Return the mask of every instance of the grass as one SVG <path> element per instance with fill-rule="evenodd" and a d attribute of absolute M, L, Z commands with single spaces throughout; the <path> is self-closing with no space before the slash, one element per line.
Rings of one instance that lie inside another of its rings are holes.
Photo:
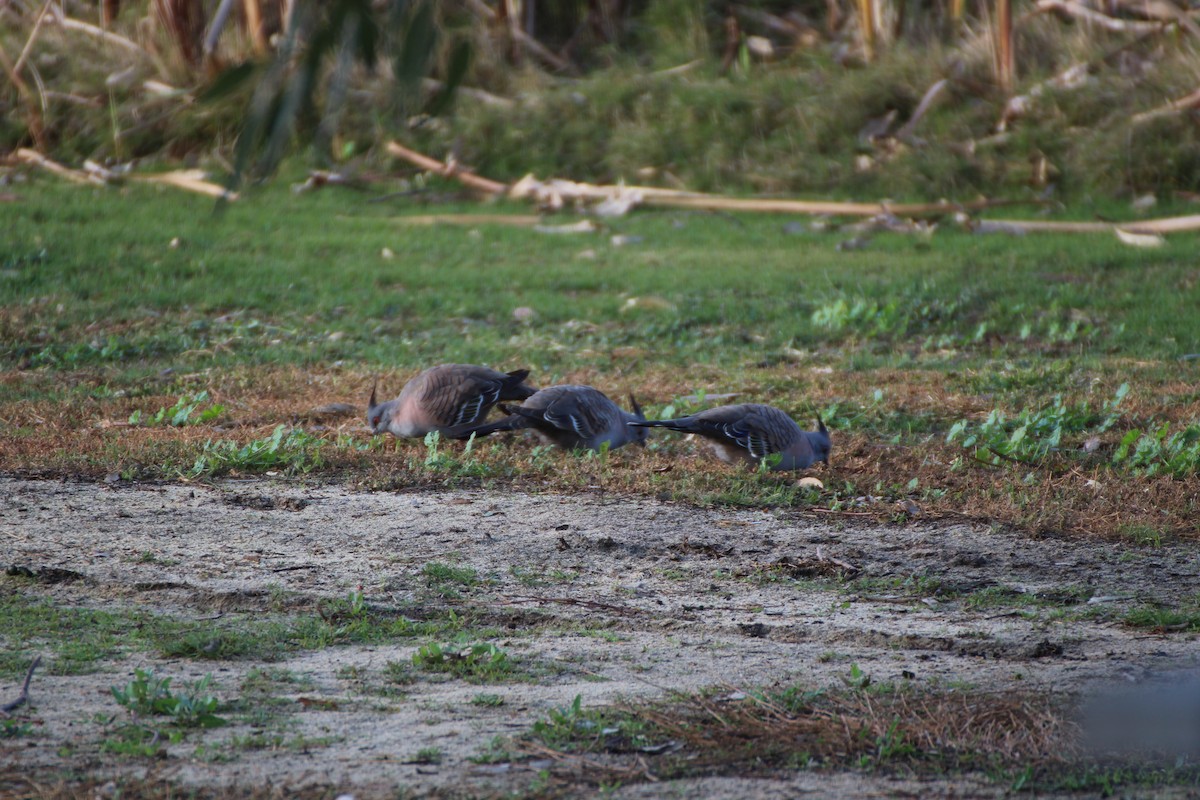
<path fill-rule="evenodd" d="M 372 644 L 409 640 L 417 637 L 489 635 L 493 630 L 484 626 L 472 627 L 473 611 L 461 607 L 441 614 L 414 606 L 411 617 L 400 611 L 350 610 L 348 602 L 323 604 L 316 614 L 271 615 L 255 614 L 227 614 L 219 621 L 198 621 L 135 610 L 98 610 L 67 607 L 5 588 L 0 595 L 0 642 L 5 646 L 0 661 L 0 675 L 16 677 L 24 673 L 31 653 L 45 646 L 52 652 L 45 668 L 50 674 L 68 675 L 95 672 L 106 663 L 126 657 L 129 653 L 146 652 L 162 657 L 209 661 L 233 660 L 280 661 L 289 653 L 350 644 Z"/>
<path fill-rule="evenodd" d="M 779 776 L 798 770 L 844 770 L 931 779 L 953 776 L 1008 787 L 1012 792 L 1101 791 L 1106 795 L 1126 789 L 1195 785 L 1200 776 L 1194 766 L 1151 762 L 1123 763 L 1112 758 L 1098 759 L 1086 752 L 1068 695 L 996 693 L 874 682 L 853 664 L 841 685 L 830 689 L 790 684 L 733 692 L 729 688 L 670 694 L 666 699 L 630 701 L 608 706 L 584 706 L 581 695 L 565 706 L 552 709 L 506 747 L 540 758 L 553 753 L 555 769 L 596 784 L 618 780 L 629 783 L 697 776 Z M 505 742 L 492 742 L 490 751 L 505 752 Z"/>
<path fill-rule="evenodd" d="M 897 521 L 896 504 L 915 503 L 925 517 L 963 514 L 1019 527 L 1128 539 L 1130 526 L 1151 526 L 1167 539 L 1200 536 L 1194 433 L 1200 406 L 1194 383 L 1200 345 L 1193 319 L 1197 274 L 1187 236 L 1154 250 L 1130 248 L 1106 237 L 988 237 L 942 229 L 929 241 L 880 233 L 866 250 L 839 252 L 844 233 L 789 235 L 780 218 L 644 212 L 608 223 L 610 231 L 642 236 L 638 244 L 615 248 L 605 237 L 548 236 L 505 226 L 431 227 L 396 224 L 396 210 L 335 188 L 297 197 L 280 185 L 263 189 L 216 216 L 206 200 L 131 185 L 113 202 L 96 204 L 96 192 L 35 178 L 12 209 L 0 258 L 7 266 L 0 288 L 0 464 L 25 474 L 168 479 L 260 472 L 306 474 L 372 488 L 488 484 L 571 491 L 594 487 L 712 505 L 821 507 Z M 806 425 L 820 412 L 834 428 L 833 464 L 821 490 L 797 488 L 787 475 L 760 475 L 715 464 L 678 437 L 656 436 L 645 451 L 631 448 L 591 461 L 504 438 L 473 442 L 395 442 L 367 436 L 357 416 L 324 417 L 311 409 L 339 401 L 361 406 L 376 376 L 387 395 L 420 367 L 446 360 L 531 368 L 538 383 L 591 382 L 616 397 L 635 392 L 652 413 L 704 407 L 704 395 L 728 392 L 781 406 Z M 434 591 L 463 592 L 467 585 L 426 576 Z M 518 306 L 535 310 L 532 319 L 512 317 Z M 745 278 L 746 254 L 753 253 L 753 281 Z"/>

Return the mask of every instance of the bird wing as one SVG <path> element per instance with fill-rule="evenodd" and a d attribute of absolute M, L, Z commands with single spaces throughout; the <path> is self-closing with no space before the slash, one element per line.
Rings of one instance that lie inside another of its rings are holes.
<path fill-rule="evenodd" d="M 482 421 L 490 409 L 499 400 L 508 375 L 483 367 L 471 365 L 447 365 L 427 374 L 421 398 L 423 406 L 439 425 L 445 427 L 455 427 L 475 424 Z"/>
<path fill-rule="evenodd" d="M 755 404 L 717 407 L 693 416 L 696 432 L 715 438 L 721 438 L 744 449 L 755 459 L 760 459 L 770 454 L 780 452 L 794 443 L 801 433 L 799 427 L 783 412 L 772 407 Z"/>
<path fill-rule="evenodd" d="M 541 391 L 521 408 L 537 411 L 540 418 L 557 429 L 575 434 L 584 442 L 609 430 L 613 424 L 615 406 L 604 394 L 590 386 L 554 386 Z"/>

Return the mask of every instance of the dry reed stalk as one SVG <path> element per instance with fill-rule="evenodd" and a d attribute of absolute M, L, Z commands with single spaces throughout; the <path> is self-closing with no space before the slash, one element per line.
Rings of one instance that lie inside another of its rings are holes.
<path fill-rule="evenodd" d="M 995 17 L 992 27 L 992 35 L 994 66 L 994 75 L 1001 90 L 1007 95 L 1012 93 L 1015 83 L 1015 62 L 1012 13 L 1011 0 L 995 0 Z"/>
<path fill-rule="evenodd" d="M 154 0 L 155 16 L 174 41 L 180 54 L 188 65 L 193 67 L 199 64 L 203 53 L 203 42 L 205 23 L 204 7 L 198 2 L 191 0 Z"/>
<path fill-rule="evenodd" d="M 876 35 L 878 27 L 878 21 L 876 17 L 876 9 L 875 0 L 856 0 L 856 6 L 858 13 L 858 19 L 863 51 L 863 59 L 870 64 L 874 59 L 876 54 Z"/>
<path fill-rule="evenodd" d="M 250 34 L 256 54 L 263 55 L 268 52 L 269 46 L 264 28 L 264 21 L 259 0 L 244 0 L 244 9 L 247 28 Z"/>
<path fill-rule="evenodd" d="M 423 169 L 448 177 L 452 177 L 468 187 L 489 195 L 497 195 L 505 193 L 508 189 L 507 185 L 479 176 L 411 150 L 393 141 L 387 143 L 386 148 L 390 154 L 406 160 Z"/>

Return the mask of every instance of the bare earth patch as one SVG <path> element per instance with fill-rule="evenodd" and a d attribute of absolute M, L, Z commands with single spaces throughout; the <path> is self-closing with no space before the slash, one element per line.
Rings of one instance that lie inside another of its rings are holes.
<path fill-rule="evenodd" d="M 645 499 L 465 491 L 373 493 L 254 480 L 200 485 L 110 485 L 0 479 L 1 593 L 43 597 L 58 606 L 160 613 L 215 625 L 224 615 L 293 613 L 361 591 L 369 607 L 447 614 L 456 609 L 497 633 L 487 638 L 526 670 L 522 679 L 477 683 L 414 670 L 409 682 L 381 692 L 390 663 L 409 664 L 429 637 L 291 650 L 276 661 L 163 659 L 139 651 L 103 662 L 95 674 L 59 675 L 52 656 L 32 681 L 29 737 L 0 740 L 0 774 L 51 782 L 61 775 L 156 775 L 203 787 L 271 786 L 370 797 L 410 791 L 474 796 L 553 789 L 587 766 L 544 758 L 483 758 L 496 736 L 508 741 L 580 695 L 584 707 L 663 697 L 669 692 L 723 687 L 726 694 L 766 685 L 842 686 L 853 666 L 876 682 L 988 692 L 1081 694 L 1198 666 L 1195 636 L 1134 629 L 1117 621 L 1131 608 L 1177 603 L 1197 593 L 1200 551 L 1193 543 L 1154 548 L 1043 537 L 964 525 L 861 525 L 850 519 L 792 511 L 703 510 Z M 243 718 L 166 746 L 167 757 L 154 762 L 102 753 L 103 727 L 93 717 L 120 711 L 107 689 L 130 680 L 136 667 L 150 668 L 182 685 L 211 672 L 220 699 L 235 701 L 254 669 L 287 670 L 294 682 L 276 687 L 277 740 L 247 746 L 262 729 Z M 1009 788 L 977 776 L 928 780 L 868 772 L 795 771 L 758 777 L 699 776 L 654 784 L 655 755 L 649 754 L 642 775 L 618 791 L 618 796 L 786 797 L 809 792 L 843 796 L 908 793 L 924 796 L 993 796 Z M 430 563 L 474 570 L 478 581 L 438 592 L 426 568 Z M 47 642 L 5 641 L 5 649 L 49 653 Z M 15 696 L 19 684 L 5 681 L 0 702 Z"/>

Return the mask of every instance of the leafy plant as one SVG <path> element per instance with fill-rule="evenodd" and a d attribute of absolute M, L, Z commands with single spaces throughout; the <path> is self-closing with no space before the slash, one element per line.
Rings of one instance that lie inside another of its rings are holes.
<path fill-rule="evenodd" d="M 1148 433 L 1137 430 L 1129 431 L 1122 439 L 1113 455 L 1113 463 L 1124 466 L 1144 475 L 1167 474 L 1177 477 L 1182 477 L 1200 472 L 1200 425 L 1194 424 L 1172 434 L 1168 423 Z"/>
<path fill-rule="evenodd" d="M 194 684 L 189 692 L 174 693 L 170 688 L 171 677 L 157 677 L 153 673 L 140 669 L 135 669 L 135 678 L 123 687 L 113 686 L 109 688 L 117 703 L 128 710 L 135 717 L 170 716 L 173 723 L 181 727 L 193 727 L 212 728 L 226 724 L 226 720 L 216 715 L 220 704 L 217 698 L 207 693 L 211 680 L 211 675 L 207 675 Z"/>
<path fill-rule="evenodd" d="M 1110 429 L 1119 418 L 1117 409 L 1129 390 L 1129 384 L 1120 385 L 1112 400 L 1105 401 L 1100 411 L 1093 411 L 1086 401 L 1076 404 L 1066 404 L 1058 394 L 1050 407 L 1036 410 L 1026 409 L 1011 418 L 999 409 L 993 409 L 981 424 L 961 419 L 951 427 L 946 438 L 947 443 L 961 441 L 962 447 L 991 452 L 993 464 L 1003 458 L 1030 463 L 1037 462 L 1062 445 L 1064 436 L 1085 432 L 1100 433 Z"/>
<path fill-rule="evenodd" d="M 421 647 L 412 657 L 414 666 L 427 671 L 448 673 L 464 679 L 483 680 L 493 680 L 505 677 L 512 672 L 512 663 L 506 652 L 490 643 L 478 643 L 461 646 L 450 644 L 443 646 L 436 643 L 429 643 Z"/>
<path fill-rule="evenodd" d="M 276 427 L 272 435 L 243 445 L 227 440 L 207 441 L 188 474 L 191 478 L 202 475 L 217 476 L 236 470 L 247 472 L 260 472 L 270 470 L 279 470 L 294 473 L 304 473 L 320 466 L 323 462 L 320 451 L 325 441 L 311 435 L 299 428 L 294 428 L 285 435 L 286 426 L 282 424 Z"/>
<path fill-rule="evenodd" d="M 144 416 L 141 410 L 134 411 L 130 416 L 128 421 L 130 425 L 144 424 L 153 426 L 165 424 L 176 427 L 195 424 L 204 424 L 218 417 L 226 409 L 223 405 L 213 404 L 206 408 L 193 420 L 192 415 L 200 406 L 209 400 L 207 389 L 188 397 L 181 396 L 173 406 L 162 408 L 148 416 Z"/>

